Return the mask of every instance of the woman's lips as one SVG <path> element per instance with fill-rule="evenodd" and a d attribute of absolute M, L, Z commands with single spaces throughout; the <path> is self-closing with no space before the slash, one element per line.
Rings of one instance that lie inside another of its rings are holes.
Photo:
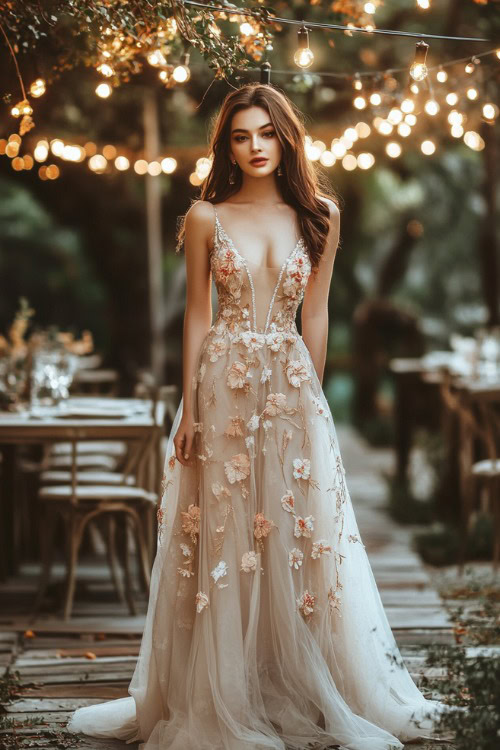
<path fill-rule="evenodd" d="M 259 159 L 254 159 L 250 161 L 250 165 L 251 164 L 255 166 L 259 166 L 264 164 L 267 163 L 268 159 L 266 158 L 261 158 Z"/>

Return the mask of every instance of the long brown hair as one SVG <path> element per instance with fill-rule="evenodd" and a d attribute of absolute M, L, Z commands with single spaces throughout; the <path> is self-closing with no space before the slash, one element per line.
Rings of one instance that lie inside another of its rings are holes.
<path fill-rule="evenodd" d="M 339 201 L 328 180 L 306 156 L 304 147 L 305 131 L 302 114 L 284 93 L 271 85 L 253 82 L 246 84 L 227 94 L 213 123 L 210 144 L 211 169 L 201 188 L 200 196 L 192 201 L 205 200 L 216 204 L 225 201 L 240 190 L 243 177 L 241 169 L 237 168 L 233 185 L 229 181 L 231 166 L 229 155 L 231 125 L 233 114 L 256 105 L 267 111 L 282 146 L 282 157 L 281 164 L 283 176 L 276 178 L 283 200 L 296 210 L 301 229 L 309 254 L 312 266 L 316 269 L 323 251 L 330 225 L 328 204 L 320 197 L 332 199 L 338 207 Z M 177 251 L 182 247 L 184 239 L 184 215 L 178 232 Z"/>

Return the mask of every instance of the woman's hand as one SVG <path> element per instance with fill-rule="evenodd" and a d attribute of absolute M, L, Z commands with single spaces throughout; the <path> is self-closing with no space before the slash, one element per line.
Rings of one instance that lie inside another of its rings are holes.
<path fill-rule="evenodd" d="M 193 417 L 187 414 L 182 416 L 179 426 L 173 441 L 175 448 L 177 459 L 185 466 L 192 466 L 192 454 L 194 450 L 194 440 L 195 434 Z"/>

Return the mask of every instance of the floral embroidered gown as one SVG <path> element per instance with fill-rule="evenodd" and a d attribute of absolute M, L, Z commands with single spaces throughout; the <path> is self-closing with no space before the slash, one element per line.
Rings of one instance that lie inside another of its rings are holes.
<path fill-rule="evenodd" d="M 404 747 L 401 741 L 428 734 L 444 705 L 425 700 L 407 671 L 393 638 L 354 516 L 332 416 L 306 345 L 298 332 L 294 319 L 312 268 L 302 237 L 279 268 L 259 266 L 242 256 L 215 214 L 214 244 L 210 264 L 218 295 L 218 314 L 201 347 L 192 385 L 195 414 L 195 459 L 186 467 L 176 459 L 173 441 L 183 410 L 180 403 L 168 442 L 161 502 L 158 512 L 158 549 L 153 569 L 148 612 L 138 661 L 127 697 L 75 710 L 67 727 L 72 731 L 139 742 L 141 750 L 282 750 L 338 746 L 352 750 L 387 750 Z"/>

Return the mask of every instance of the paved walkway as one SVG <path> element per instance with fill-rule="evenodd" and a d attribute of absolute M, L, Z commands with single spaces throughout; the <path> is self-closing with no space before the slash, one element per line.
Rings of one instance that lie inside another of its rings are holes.
<path fill-rule="evenodd" d="M 338 428 L 338 439 L 346 471 L 346 478 L 356 517 L 389 620 L 399 642 L 422 642 L 428 638 L 433 640 L 446 638 L 450 631 L 450 623 L 439 596 L 433 587 L 430 577 L 418 554 L 411 550 L 412 529 L 392 521 L 386 509 L 387 497 L 387 486 L 383 474 L 393 474 L 394 452 L 387 449 L 374 449 L 363 441 L 355 431 L 348 427 Z"/>

